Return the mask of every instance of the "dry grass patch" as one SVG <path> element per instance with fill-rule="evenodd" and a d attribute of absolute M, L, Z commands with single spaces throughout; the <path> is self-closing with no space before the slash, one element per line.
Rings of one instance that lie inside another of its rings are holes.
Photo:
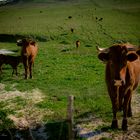
<path fill-rule="evenodd" d="M 0 94 L 0 101 L 6 102 L 6 104 L 4 107 L 4 109 L 7 109 L 14 110 L 15 113 L 7 117 L 14 121 L 14 123 L 17 128 L 22 129 L 30 127 L 34 127 L 38 124 L 42 123 L 43 117 L 46 115 L 53 114 L 53 112 L 51 110 L 47 109 L 40 109 L 36 107 L 36 104 L 42 101 L 43 101 L 44 98 L 48 98 L 38 89 L 35 89 L 30 92 L 29 91 L 21 92 L 17 90 L 13 91 L 7 91 L 5 90 L 5 86 L 4 84 L 0 84 L 1 93 Z"/>

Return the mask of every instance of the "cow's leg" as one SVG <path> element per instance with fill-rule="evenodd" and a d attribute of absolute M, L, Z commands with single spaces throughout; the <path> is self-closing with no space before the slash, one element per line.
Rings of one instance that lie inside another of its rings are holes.
<path fill-rule="evenodd" d="M 13 67 L 12 77 L 14 74 L 14 69 Z"/>
<path fill-rule="evenodd" d="M 113 108 L 113 118 L 111 126 L 112 129 L 118 129 L 118 122 L 116 114 L 117 114 L 116 110 L 117 109 Z"/>
<path fill-rule="evenodd" d="M 119 94 L 119 111 L 122 111 L 123 109 L 123 95 L 121 91 Z"/>
<path fill-rule="evenodd" d="M 24 66 L 25 70 L 25 79 L 27 79 L 28 71 L 28 66 Z"/>
<path fill-rule="evenodd" d="M 2 74 L 2 67 L 0 65 L 0 74 Z"/>
<path fill-rule="evenodd" d="M 131 93 L 132 95 L 131 90 L 128 90 L 127 94 L 124 96 L 124 100 L 123 109 L 123 119 L 122 124 L 122 128 L 125 132 L 128 128 L 127 121 L 127 117 L 129 106 L 129 102 L 132 103 L 130 102 L 131 98 Z"/>
<path fill-rule="evenodd" d="M 127 116 L 130 117 L 132 117 L 132 113 L 131 102 L 132 96 L 131 96 L 129 101 L 128 110 Z"/>
<path fill-rule="evenodd" d="M 29 66 L 30 75 L 30 79 L 32 79 L 32 63 L 30 63 Z"/>
<path fill-rule="evenodd" d="M 2 74 L 2 64 L 0 64 L 0 74 Z"/>
<path fill-rule="evenodd" d="M 111 127 L 113 129 L 118 129 L 118 122 L 117 118 L 118 104 L 117 95 L 113 94 L 112 91 L 113 89 L 110 88 L 110 84 L 108 87 L 108 90 L 111 101 L 112 105 L 113 117 Z"/>
<path fill-rule="evenodd" d="M 26 57 L 23 58 L 23 63 L 25 71 L 25 79 L 27 79 L 28 71 L 28 58 Z"/>
<path fill-rule="evenodd" d="M 18 75 L 17 68 L 18 67 L 15 68 L 16 76 Z"/>
<path fill-rule="evenodd" d="M 30 79 L 32 79 L 32 66 L 34 62 L 34 60 L 33 62 L 34 58 L 35 57 L 31 56 L 29 58 L 29 69 L 30 75 Z"/>

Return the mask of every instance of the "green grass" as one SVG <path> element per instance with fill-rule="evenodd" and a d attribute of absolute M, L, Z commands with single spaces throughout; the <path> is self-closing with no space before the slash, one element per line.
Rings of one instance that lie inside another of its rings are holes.
<path fill-rule="evenodd" d="M 19 66 L 20 76 L 17 78 L 11 76 L 12 71 L 10 67 L 6 65 L 3 73 L 0 78 L 0 82 L 6 85 L 5 89 L 9 91 L 13 90 L 12 85 L 14 84 L 16 89 L 20 91 L 31 91 L 38 88 L 43 92 L 46 97 L 44 100 L 36 104 L 37 109 L 43 109 L 45 108 L 54 111 L 55 114 L 47 116 L 48 117 L 43 119 L 48 121 L 65 119 L 66 115 L 67 99 L 68 95 L 74 95 L 76 98 L 74 104 L 76 112 L 75 114 L 76 122 L 82 116 L 87 117 L 89 113 L 107 120 L 111 120 L 111 104 L 108 96 L 104 79 L 104 65 L 97 59 L 96 45 L 99 44 L 103 47 L 108 47 L 116 42 L 129 42 L 136 45 L 140 45 L 140 36 L 139 32 L 140 26 L 140 7 L 138 7 L 138 1 L 132 3 L 130 0 L 125 3 L 125 1 L 121 2 L 120 0 L 116 1 L 111 0 L 107 2 L 102 0 L 99 1 L 95 0 L 87 1 L 81 0 L 83 1 L 69 2 L 61 2 L 61 3 L 54 1 L 51 4 L 50 1 L 37 1 L 33 3 L 22 3 L 1 7 L 0 12 L 0 35 L 4 34 L 13 37 L 0 42 L 0 48 L 3 49 L 18 50 L 17 56 L 20 54 L 20 48 L 16 46 L 16 39 L 20 36 L 31 36 L 37 39 L 39 47 L 39 52 L 35 62 L 35 65 L 33 69 L 33 79 L 25 80 L 23 79 L 23 75 L 24 70 L 22 65 Z M 22 98 L 17 98 L 12 102 L 17 102 L 17 106 L 23 106 L 25 103 Z M 75 45 L 75 41 L 79 39 L 82 45 L 76 51 Z M 98 19 L 103 18 L 103 21 L 96 21 L 96 16 Z M 69 30 L 74 27 L 74 34 Z M 72 16 L 71 20 L 67 16 Z M 14 39 L 14 35 L 18 35 Z M 53 100 L 55 96 L 57 100 Z"/>

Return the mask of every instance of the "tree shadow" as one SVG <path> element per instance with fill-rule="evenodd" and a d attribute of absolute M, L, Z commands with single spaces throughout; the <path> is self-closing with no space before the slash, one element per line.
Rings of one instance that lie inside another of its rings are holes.
<path fill-rule="evenodd" d="M 47 36 L 43 36 L 42 34 L 42 36 L 34 35 L 27 35 L 13 34 L 0 34 L 0 42 L 4 42 L 15 43 L 18 39 L 27 38 L 35 38 L 33 39 L 43 42 L 49 41 L 48 40 Z"/>

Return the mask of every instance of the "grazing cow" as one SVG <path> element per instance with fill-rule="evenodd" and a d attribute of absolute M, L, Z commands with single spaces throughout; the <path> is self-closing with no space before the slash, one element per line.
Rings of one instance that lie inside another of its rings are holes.
<path fill-rule="evenodd" d="M 76 48 L 79 48 L 80 44 L 80 41 L 78 39 L 76 42 Z"/>
<path fill-rule="evenodd" d="M 132 92 L 135 90 L 138 85 L 140 78 L 140 62 L 139 53 L 140 51 L 136 51 L 134 46 L 130 44 L 117 44 L 105 49 L 97 48 L 99 52 L 98 57 L 101 60 L 106 63 L 106 73 L 105 71 L 106 77 L 106 82 L 108 90 L 109 95 L 112 103 L 113 117 L 111 128 L 116 129 L 118 128 L 118 126 L 117 115 L 116 117 L 117 112 L 123 110 L 123 114 L 122 127 L 123 130 L 127 130 L 128 126 L 127 125 L 127 117 L 131 117 L 132 116 L 131 105 Z"/>
<path fill-rule="evenodd" d="M 17 43 L 17 45 L 22 47 L 21 49 L 21 53 L 22 61 L 24 66 L 25 72 L 25 79 L 27 79 L 28 75 L 28 70 L 30 74 L 30 78 L 32 78 L 32 66 L 34 63 L 34 61 L 38 51 L 38 47 L 35 41 L 34 41 L 30 39 L 21 39 L 23 40 L 18 40 Z"/>

